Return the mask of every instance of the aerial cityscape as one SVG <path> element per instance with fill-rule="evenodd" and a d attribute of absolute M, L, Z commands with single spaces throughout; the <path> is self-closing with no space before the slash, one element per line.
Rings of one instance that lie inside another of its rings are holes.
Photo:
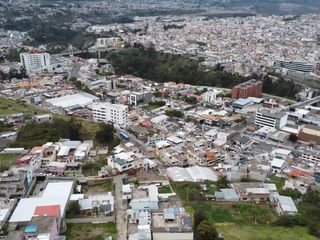
<path fill-rule="evenodd" d="M 164 1 L 58 0 L 1 0 L 0 5 L 0 240 L 241 240 L 320 240 L 320 0 L 182 0 Z"/>

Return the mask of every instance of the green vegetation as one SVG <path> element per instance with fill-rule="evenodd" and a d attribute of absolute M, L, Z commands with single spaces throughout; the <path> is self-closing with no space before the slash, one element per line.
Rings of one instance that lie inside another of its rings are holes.
<path fill-rule="evenodd" d="M 301 227 L 294 227 L 290 228 L 280 227 L 273 227 L 265 225 L 229 225 L 217 227 L 218 232 L 222 234 L 225 240 L 280 240 L 278 239 L 285 240 L 299 239 L 308 240 L 316 240 L 316 238 L 308 234 L 307 228 Z"/>
<path fill-rule="evenodd" d="M 143 107 L 145 109 L 151 111 L 155 109 L 159 108 L 165 105 L 167 103 L 164 101 L 156 101 L 154 102 L 150 102 L 147 106 Z"/>
<path fill-rule="evenodd" d="M 67 228 L 66 235 L 68 240 L 104 240 L 105 238 L 106 237 L 111 235 L 114 239 L 116 236 L 117 231 L 116 229 L 116 225 L 113 223 L 107 223 L 105 224 L 67 224 Z"/>
<path fill-rule="evenodd" d="M 80 81 L 76 81 L 78 80 L 74 77 L 70 77 L 69 80 L 70 81 L 74 84 L 77 88 L 78 89 L 82 91 L 86 92 L 90 94 L 95 95 L 95 91 L 91 90 L 90 88 Z"/>
<path fill-rule="evenodd" d="M 101 168 L 102 167 L 106 165 L 107 165 L 107 155 L 98 155 L 100 156 L 96 157 L 95 162 L 91 162 L 85 163 L 82 167 L 82 174 L 85 176 L 96 176 Z M 86 190 L 86 187 L 85 188 Z"/>
<path fill-rule="evenodd" d="M 298 93 L 301 88 L 297 85 L 295 84 L 293 80 L 285 80 L 282 76 L 278 76 L 277 78 L 278 79 L 273 81 L 271 77 L 269 76 L 265 76 L 261 77 L 263 81 L 263 92 L 268 94 L 277 95 L 275 96 L 285 97 L 289 98 L 294 99 L 295 95 Z"/>
<path fill-rule="evenodd" d="M 8 99 L 6 98 L 0 97 L 0 116 L 3 115 L 5 115 L 17 113 L 29 113 L 27 114 L 34 113 L 40 113 L 45 111 L 39 110 L 25 103 Z"/>
<path fill-rule="evenodd" d="M 192 59 L 187 56 L 181 55 L 175 55 L 158 52 L 152 47 L 145 50 L 141 44 L 137 44 L 132 48 L 127 48 L 117 52 L 106 52 L 105 56 L 113 65 L 117 74 L 133 74 L 133 75 L 158 82 L 170 82 L 170 81 L 195 85 L 227 88 L 231 88 L 236 85 L 252 78 L 262 80 L 264 84 L 262 92 L 283 97 L 294 98 L 300 88 L 291 81 L 284 80 L 281 76 L 274 76 L 275 80 L 268 76 L 254 74 L 248 77 L 244 77 L 237 74 L 233 74 L 223 71 L 223 67 L 220 65 L 210 68 L 201 66 L 199 60 Z"/>
<path fill-rule="evenodd" d="M 206 200 L 205 195 L 212 194 L 217 189 L 226 187 L 228 183 L 225 178 L 220 178 L 218 182 L 213 182 L 209 181 L 205 182 L 208 191 L 203 191 L 199 184 L 191 182 L 174 182 L 170 183 L 174 191 L 178 194 L 187 210 L 190 214 L 202 213 L 209 222 L 217 227 L 219 233 L 222 233 L 226 240 L 231 239 L 280 239 L 275 236 L 281 236 L 281 239 L 291 239 L 294 235 L 302 237 L 298 239 L 315 239 L 310 234 L 317 236 L 319 227 L 320 208 L 318 207 L 320 200 L 320 195 L 316 192 L 310 192 L 303 197 L 303 203 L 299 208 L 300 214 L 294 217 L 283 216 L 279 217 L 275 211 L 273 206 L 269 205 L 260 205 L 253 203 L 230 203 L 210 201 Z M 285 182 L 282 178 L 273 177 L 272 180 L 277 182 L 279 186 Z M 270 234 L 270 238 L 265 237 Z"/>
<path fill-rule="evenodd" d="M 270 182 L 275 184 L 279 192 L 281 189 L 282 189 L 285 183 L 285 180 L 287 179 L 275 176 L 271 176 L 273 177 L 270 177 Z"/>
<path fill-rule="evenodd" d="M 10 166 L 14 165 L 16 161 L 19 156 L 20 155 L 14 154 L 0 154 L 0 172 L 2 172 L 7 170 L 11 167 Z"/>
<path fill-rule="evenodd" d="M 16 142 L 11 145 L 17 147 L 23 147 L 30 148 L 41 145 L 47 142 L 55 142 L 62 138 L 66 138 L 74 140 L 82 139 L 82 136 L 80 135 L 81 123 L 73 118 L 69 120 L 59 119 L 55 119 L 53 123 L 40 123 L 30 122 L 24 125 L 20 131 L 17 138 Z"/>
<path fill-rule="evenodd" d="M 154 48 L 145 49 L 140 45 L 134 48 L 125 49 L 119 52 L 110 52 L 106 53 L 106 57 L 110 60 L 114 67 L 117 74 L 129 74 L 159 82 L 169 82 L 169 81 L 186 83 L 190 84 L 199 85 L 223 87 L 230 87 L 246 80 L 244 77 L 228 73 L 216 68 L 207 69 L 200 66 L 198 61 L 185 56 L 156 52 Z"/>
<path fill-rule="evenodd" d="M 67 205 L 67 207 L 66 214 L 67 218 L 75 218 L 82 217 L 82 216 L 80 212 L 80 206 L 78 201 L 69 201 Z"/>
<path fill-rule="evenodd" d="M 308 189 L 307 193 L 303 195 L 302 200 L 298 206 L 299 214 L 293 217 L 287 216 L 283 216 L 278 219 L 274 224 L 276 226 L 292 227 L 295 226 L 307 226 L 309 233 L 317 237 L 320 237 L 320 192 L 318 191 Z"/>
<path fill-rule="evenodd" d="M 117 142 L 117 138 L 114 138 L 114 133 L 113 126 L 105 124 L 100 124 L 93 122 L 85 120 L 81 120 L 77 118 L 71 118 L 63 116 L 56 116 L 53 123 L 40 123 L 30 122 L 24 125 L 20 131 L 17 138 L 16 142 L 12 143 L 12 146 L 17 147 L 22 147 L 31 148 L 35 146 L 41 145 L 47 142 L 53 142 L 57 141 L 61 138 L 65 138 L 73 140 L 88 140 L 92 139 L 96 145 L 108 145 L 112 148 Z M 106 129 L 109 131 L 104 135 L 101 133 L 105 133 Z"/>
<path fill-rule="evenodd" d="M 114 190 L 114 185 L 112 181 L 113 180 L 104 180 L 106 181 L 96 183 L 94 184 L 87 184 L 82 186 L 82 192 L 87 194 L 91 194 L 104 193 L 109 192 Z"/>
<path fill-rule="evenodd" d="M 170 110 L 166 110 L 165 113 L 167 116 L 172 117 L 178 118 L 182 118 L 184 117 L 184 113 L 182 111 L 173 109 L 168 109 Z"/>
<path fill-rule="evenodd" d="M 166 186 L 161 186 L 158 190 L 159 193 L 172 193 L 171 189 L 169 185 L 164 185 Z"/>

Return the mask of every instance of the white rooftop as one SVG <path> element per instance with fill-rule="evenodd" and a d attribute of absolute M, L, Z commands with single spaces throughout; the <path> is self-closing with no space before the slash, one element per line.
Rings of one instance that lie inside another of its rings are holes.
<path fill-rule="evenodd" d="M 271 163 L 271 167 L 280 168 L 282 168 L 283 164 L 284 166 L 285 161 L 282 159 L 277 158 L 273 158 L 272 162 Z"/>
<path fill-rule="evenodd" d="M 166 171 L 167 176 L 173 180 L 178 182 L 183 181 L 196 182 L 206 180 L 217 181 L 218 178 L 214 172 L 209 168 L 203 167 L 196 166 L 192 167 L 186 168 L 175 167 L 167 168 Z"/>
<path fill-rule="evenodd" d="M 59 182 L 49 182 L 44 191 L 41 197 L 28 198 L 24 198 L 20 200 L 18 204 L 9 221 L 11 223 L 25 222 L 29 222 L 33 216 L 36 207 L 41 206 L 56 205 L 60 205 L 60 209 L 61 217 L 64 215 L 67 202 L 68 202 L 70 195 L 73 189 L 73 181 L 61 181 Z"/>
<path fill-rule="evenodd" d="M 88 105 L 93 103 L 94 101 L 98 100 L 98 98 L 90 94 L 86 93 L 82 92 L 84 93 L 72 94 L 74 95 L 68 95 L 56 98 L 45 100 L 49 103 L 56 107 L 67 108 L 65 109 L 79 106 L 84 107 Z"/>

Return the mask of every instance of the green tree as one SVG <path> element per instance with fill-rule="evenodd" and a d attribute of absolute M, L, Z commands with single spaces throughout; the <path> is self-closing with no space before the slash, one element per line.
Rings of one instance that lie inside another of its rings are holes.
<path fill-rule="evenodd" d="M 228 181 L 226 176 L 219 176 L 218 181 L 217 179 L 216 185 L 218 189 L 224 188 L 228 188 L 229 184 L 229 181 Z"/>
<path fill-rule="evenodd" d="M 114 134 L 115 132 L 113 124 L 100 123 L 100 129 L 96 134 L 96 139 L 101 143 L 107 144 L 108 143 L 112 143 L 112 142 L 114 138 Z"/>
<path fill-rule="evenodd" d="M 74 215 L 76 215 L 80 213 L 80 206 L 78 201 L 69 201 L 67 207 L 67 214 Z"/>
<path fill-rule="evenodd" d="M 212 224 L 210 224 L 208 220 L 203 220 L 197 227 L 195 231 L 195 234 L 194 239 L 197 240 L 213 240 L 217 239 L 218 235 L 218 234 L 215 228 Z"/>

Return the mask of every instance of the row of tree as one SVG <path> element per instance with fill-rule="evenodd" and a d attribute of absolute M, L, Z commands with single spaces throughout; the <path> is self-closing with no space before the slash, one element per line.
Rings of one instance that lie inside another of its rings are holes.
<path fill-rule="evenodd" d="M 110 52 L 104 53 L 106 58 L 112 63 L 117 74 L 131 74 L 140 77 L 158 82 L 175 82 L 196 85 L 229 88 L 253 78 L 261 80 L 264 82 L 263 92 L 266 93 L 283 97 L 294 98 L 296 94 L 300 89 L 293 81 L 288 81 L 279 76 L 276 80 L 267 75 L 261 75 L 253 74 L 252 76 L 246 77 L 236 74 L 229 73 L 224 70 L 223 66 L 219 65 L 210 68 L 201 66 L 199 61 L 183 55 L 176 55 L 158 52 L 152 47 L 146 49 L 140 44 L 135 44 L 133 48 L 128 48 L 118 52 Z"/>

